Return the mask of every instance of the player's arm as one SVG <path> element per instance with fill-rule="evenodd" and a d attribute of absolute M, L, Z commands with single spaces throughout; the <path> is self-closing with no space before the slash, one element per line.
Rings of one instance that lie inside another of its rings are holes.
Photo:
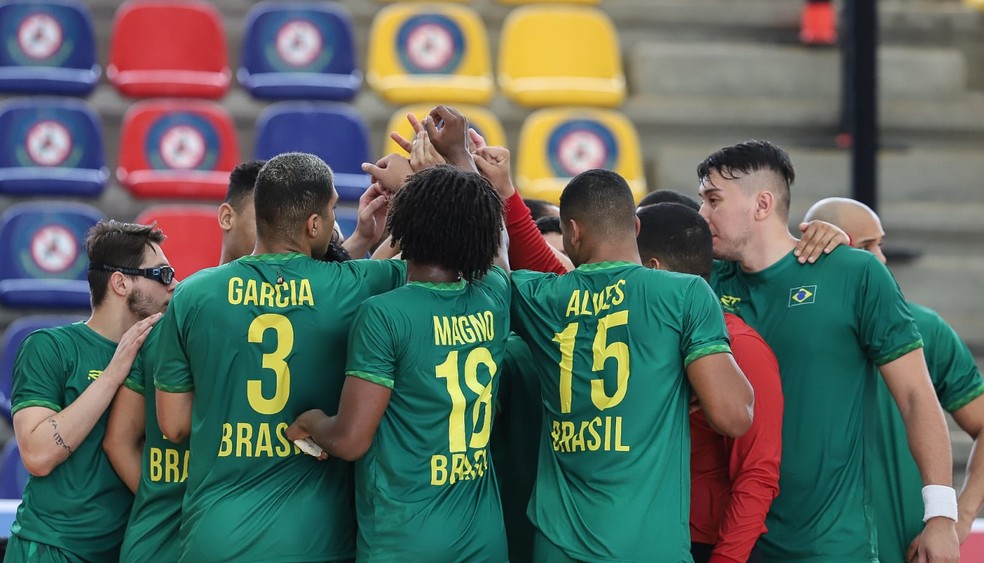
<path fill-rule="evenodd" d="M 958 499 L 959 516 L 957 526 L 958 538 L 962 544 L 969 535 L 973 522 L 984 506 L 984 449 L 979 442 L 984 434 L 984 394 L 952 413 L 954 419 L 957 423 L 973 440 L 973 444 L 970 456 L 967 463 L 965 480 Z"/>
<path fill-rule="evenodd" d="M 489 179 L 499 194 L 505 207 L 505 220 L 507 233 L 510 240 L 508 251 L 510 263 L 513 269 L 525 269 L 562 274 L 574 269 L 569 260 L 560 260 L 558 251 L 545 242 L 532 217 L 529 209 L 512 183 L 509 170 L 510 154 L 508 150 L 502 147 L 493 146 L 480 148 L 474 155 L 474 161 L 480 172 Z"/>
<path fill-rule="evenodd" d="M 174 443 L 180 443 L 187 439 L 190 435 L 194 393 L 190 391 L 186 392 L 171 392 L 163 390 L 159 387 L 156 391 L 156 403 L 159 427 L 167 439 Z"/>
<path fill-rule="evenodd" d="M 103 443 L 103 449 L 115 471 L 131 491 L 135 493 L 140 482 L 142 457 L 145 438 L 146 418 L 144 396 L 123 384 L 118 390 L 112 404 Z"/>
<path fill-rule="evenodd" d="M 348 376 L 343 386 L 338 414 L 330 417 L 320 410 L 314 409 L 301 414 L 287 429 L 287 437 L 291 440 L 297 440 L 309 437 L 331 456 L 340 458 L 347 461 L 354 461 L 364 456 L 372 443 L 375 433 L 388 405 L 392 391 L 389 387 L 368 381 L 360 377 Z"/>
<path fill-rule="evenodd" d="M 138 322 L 124 333 L 109 364 L 95 381 L 90 384 L 76 400 L 60 411 L 44 406 L 26 406 L 16 410 L 13 416 L 14 429 L 20 454 L 26 468 L 30 474 L 41 477 L 47 475 L 68 458 L 75 449 L 85 440 L 107 408 L 130 369 L 137 352 L 160 315 L 156 314 Z M 22 376 L 29 379 L 40 375 L 27 372 Z M 29 399 L 23 404 L 30 405 Z"/>
<path fill-rule="evenodd" d="M 901 413 L 906 429 L 909 447 L 919 469 L 925 486 L 932 485 L 948 487 L 952 485 L 952 458 L 949 437 L 944 416 L 932 386 L 921 348 L 917 348 L 881 366 L 880 371 Z M 955 529 L 955 520 L 941 516 L 935 516 L 928 519 L 920 539 L 920 553 L 925 554 L 928 561 L 956 561 L 959 556 L 959 543 Z"/>
<path fill-rule="evenodd" d="M 779 471 L 780 467 L 783 411 L 783 402 L 778 364 L 772 351 L 762 340 L 745 335 L 735 335 L 732 340 L 732 349 L 736 362 L 748 379 L 754 391 L 754 420 L 749 430 L 741 437 L 729 442 L 729 474 L 732 485 L 728 506 L 719 527 L 719 540 L 712 552 L 712 561 L 746 561 L 765 527 L 764 523 L 772 502 L 779 492 Z"/>
<path fill-rule="evenodd" d="M 837 226 L 827 222 L 816 220 L 805 223 L 800 223 L 799 228 L 803 234 L 794 249 L 794 253 L 800 263 L 814 262 L 823 254 L 828 254 L 840 245 L 851 246 L 852 241 L 849 235 Z"/>
<path fill-rule="evenodd" d="M 731 437 L 742 436 L 751 426 L 753 419 L 754 397 L 752 388 L 730 353 L 714 353 L 694 360 L 686 368 L 687 377 L 696 394 L 706 418 L 711 427 L 718 433 Z"/>

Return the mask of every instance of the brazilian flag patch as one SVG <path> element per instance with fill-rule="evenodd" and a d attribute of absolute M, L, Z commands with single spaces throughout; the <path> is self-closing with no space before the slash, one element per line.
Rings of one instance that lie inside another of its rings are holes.
<path fill-rule="evenodd" d="M 815 302 L 817 287 L 816 285 L 810 285 L 806 286 L 801 286 L 790 289 L 790 293 L 788 305 L 790 307 L 811 304 Z"/>

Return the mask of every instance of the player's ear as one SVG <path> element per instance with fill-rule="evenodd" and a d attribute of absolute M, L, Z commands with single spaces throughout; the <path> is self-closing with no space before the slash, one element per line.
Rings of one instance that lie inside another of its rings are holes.
<path fill-rule="evenodd" d="M 112 292 L 119 296 L 124 297 L 128 294 L 128 277 L 119 272 L 113 272 L 110 277 L 109 282 L 109 287 Z"/>
<path fill-rule="evenodd" d="M 305 224 L 305 232 L 309 238 L 316 238 L 318 234 L 325 226 L 323 223 L 322 219 L 318 214 L 314 213 L 309 216 Z"/>
<path fill-rule="evenodd" d="M 658 270 L 663 269 L 660 262 L 657 257 L 654 257 L 650 258 L 647 264 L 649 268 Z"/>
<path fill-rule="evenodd" d="M 757 194 L 755 202 L 755 218 L 761 220 L 766 218 L 774 212 L 775 202 L 775 196 L 771 191 L 763 190 Z"/>
<path fill-rule="evenodd" d="M 638 216 L 636 215 L 634 216 L 635 226 L 635 238 L 638 239 L 639 234 L 641 230 L 641 222 Z"/>
<path fill-rule="evenodd" d="M 227 232 L 231 230 L 235 221 L 235 211 L 229 203 L 223 202 L 218 209 L 217 217 L 220 228 L 224 231 Z"/>
<path fill-rule="evenodd" d="M 576 246 L 579 245 L 581 238 L 580 232 L 580 228 L 576 220 L 572 219 L 568 219 L 567 224 L 567 232 L 570 240 L 572 244 Z"/>

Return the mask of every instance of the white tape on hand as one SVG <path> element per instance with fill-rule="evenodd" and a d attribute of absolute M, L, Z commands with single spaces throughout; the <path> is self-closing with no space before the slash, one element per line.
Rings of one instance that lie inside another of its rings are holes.
<path fill-rule="evenodd" d="M 323 452 L 323 449 L 309 437 L 293 441 L 305 454 L 315 457 L 320 457 Z"/>

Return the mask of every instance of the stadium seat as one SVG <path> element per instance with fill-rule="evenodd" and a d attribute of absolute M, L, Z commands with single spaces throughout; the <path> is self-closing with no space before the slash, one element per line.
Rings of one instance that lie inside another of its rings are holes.
<path fill-rule="evenodd" d="M 618 111 L 589 108 L 549 108 L 536 111 L 527 118 L 521 129 L 515 173 L 516 185 L 524 197 L 542 199 L 558 204 L 560 195 L 570 178 L 588 169 L 599 168 L 614 170 L 626 179 L 637 201 L 647 193 L 638 136 L 631 122 Z"/>
<path fill-rule="evenodd" d="M 334 173 L 335 187 L 342 201 L 357 201 L 370 183 L 370 177 L 362 171 L 361 164 L 370 160 L 370 148 L 368 128 L 363 118 L 353 107 L 343 104 L 304 102 L 282 102 L 269 106 L 260 114 L 256 128 L 256 147 L 254 155 L 256 159 L 268 159 L 280 153 L 299 151 L 317 155 L 330 165 Z"/>
<path fill-rule="evenodd" d="M 511 11 L 504 22 L 499 42 L 498 71 L 499 86 L 507 97 L 524 106 L 533 107 L 556 105 L 582 105 L 616 107 L 624 100 L 626 88 L 617 33 L 613 24 L 603 12 L 595 8 L 582 6 L 544 5 L 519 7 Z"/>
<path fill-rule="evenodd" d="M 455 105 L 455 109 L 459 111 L 469 120 L 470 126 L 485 138 L 487 144 L 491 146 L 506 146 L 506 137 L 502 126 L 497 116 L 490 111 L 482 107 L 467 105 Z M 388 137 L 392 130 L 399 132 L 404 138 L 412 140 L 414 132 L 406 117 L 407 113 L 413 113 L 420 121 L 438 104 L 434 103 L 405 106 L 394 112 L 390 119 L 386 129 L 385 154 L 396 152 L 402 153 L 403 149 Z"/>
<path fill-rule="evenodd" d="M 340 5 L 323 2 L 298 1 L 294 2 L 263 2 L 251 9 L 247 17 L 241 66 L 237 74 L 238 80 L 253 97 L 260 99 L 296 99 L 351 100 L 361 88 L 362 74 L 356 65 L 354 29 L 351 15 Z"/>
<path fill-rule="evenodd" d="M 349 238 L 354 232 L 358 223 L 358 209 L 350 207 L 339 207 L 335 209 L 335 217 L 341 232 L 343 240 Z"/>
<path fill-rule="evenodd" d="M 66 325 L 84 319 L 79 316 L 57 316 L 37 315 L 19 318 L 9 325 L 0 340 L 0 412 L 10 423 L 11 419 L 11 406 L 13 383 L 13 366 L 17 351 L 26 337 L 37 329 Z M 5 496 L 0 491 L 0 498 L 19 498 Z"/>
<path fill-rule="evenodd" d="M 201 269 L 217 266 L 220 258 L 222 242 L 222 233 L 217 220 L 218 206 L 198 205 L 164 205 L 148 208 L 135 219 L 136 223 L 149 224 L 156 222 L 167 238 L 161 246 L 179 280 L 184 279 Z"/>
<path fill-rule="evenodd" d="M 108 65 L 106 74 L 109 81 L 121 94 L 132 97 L 178 96 L 182 97 L 221 98 L 227 90 L 231 79 L 221 15 L 210 3 L 196 0 L 157 0 L 143 1 L 129 0 L 117 10 L 113 25 Z"/>
<path fill-rule="evenodd" d="M 21 499 L 22 495 L 30 476 L 20 456 L 16 440 L 12 436 L 0 452 L 0 499 Z"/>
<path fill-rule="evenodd" d="M 116 173 L 118 181 L 137 198 L 184 198 L 222 200 L 226 192 L 230 173 L 239 161 L 238 142 L 232 118 L 222 106 L 209 101 L 149 100 L 132 106 L 124 116 L 121 134 L 119 164 Z"/>
<path fill-rule="evenodd" d="M 55 195 L 95 197 L 101 193 L 108 178 L 108 169 L 105 164 L 101 126 L 95 113 L 85 104 L 77 100 L 63 98 L 59 99 L 15 100 L 0 107 L 0 131 L 5 132 L 0 138 L 0 194 L 27 196 Z"/>
<path fill-rule="evenodd" d="M 99 79 L 100 68 L 97 63 L 92 19 L 89 10 L 84 4 L 70 0 L 43 2 L 24 0 L 5 1 L 0 7 L 0 35 L 4 48 L 0 50 L 0 91 L 25 94 L 48 94 L 86 96 L 92 92 Z"/>
<path fill-rule="evenodd" d="M 368 50 L 367 82 L 385 100 L 397 104 L 424 102 L 436 99 L 446 103 L 456 102 L 485 104 L 492 98 L 494 87 L 486 28 L 478 14 L 469 7 L 451 4 L 422 4 L 402 3 L 387 6 L 377 13 L 371 26 Z"/>
<path fill-rule="evenodd" d="M 96 208 L 79 203 L 40 201 L 10 205 L 0 217 L 0 304 L 14 308 L 36 307 L 41 308 L 89 308 L 87 273 L 88 260 L 82 248 L 87 230 L 104 217 Z"/>

